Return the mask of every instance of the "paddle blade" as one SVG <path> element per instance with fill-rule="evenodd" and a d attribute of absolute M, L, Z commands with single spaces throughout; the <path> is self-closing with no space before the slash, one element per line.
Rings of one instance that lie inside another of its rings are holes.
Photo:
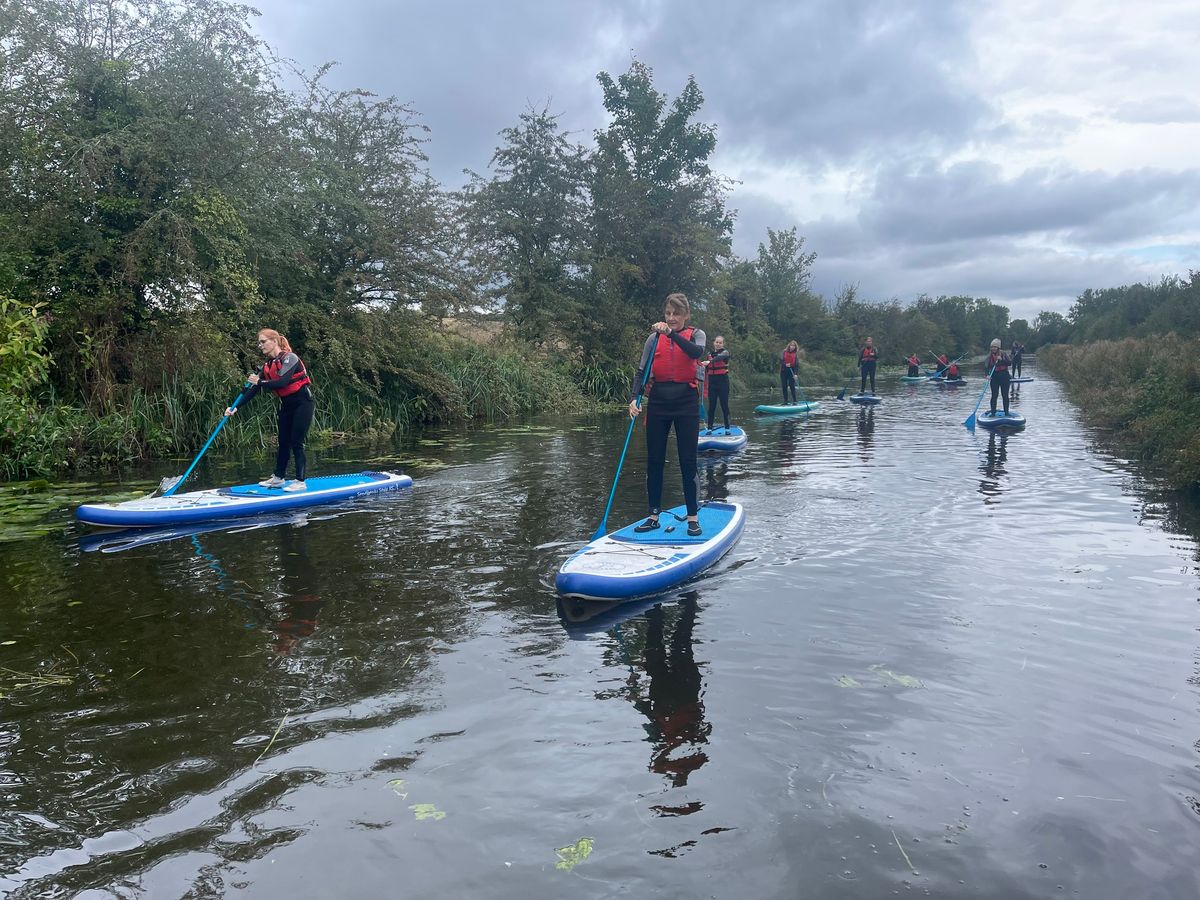
<path fill-rule="evenodd" d="M 158 486 L 151 494 L 152 497 L 169 496 L 182 482 L 184 476 L 164 477 Z"/>
<path fill-rule="evenodd" d="M 973 432 L 975 430 L 976 420 L 976 414 L 973 412 L 963 423 L 965 427 L 969 430 Z"/>
<path fill-rule="evenodd" d="M 842 388 L 836 396 L 836 400 L 840 401 L 844 400 L 846 388 Z"/>

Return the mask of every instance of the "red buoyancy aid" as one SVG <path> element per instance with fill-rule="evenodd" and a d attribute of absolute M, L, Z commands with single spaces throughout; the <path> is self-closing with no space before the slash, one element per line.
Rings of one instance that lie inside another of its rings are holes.
<path fill-rule="evenodd" d="M 286 397 L 296 393 L 306 386 L 311 384 L 311 380 L 302 361 L 297 356 L 297 365 L 289 377 L 289 382 L 283 387 L 271 391 L 281 398 Z M 277 357 L 266 362 L 262 371 L 262 381 L 272 381 L 278 379 L 283 365 L 284 353 Z"/>
<path fill-rule="evenodd" d="M 948 363 L 948 357 L 944 354 L 937 356 L 938 363 L 945 367 Z"/>
<path fill-rule="evenodd" d="M 949 365 L 946 374 L 948 378 L 957 378 L 959 375 L 959 369 L 956 363 Z"/>
<path fill-rule="evenodd" d="M 990 353 L 986 364 L 989 370 L 996 372 L 1007 372 L 1009 367 L 1010 359 L 1007 354 L 1005 354 L 1001 351 Z"/>
<path fill-rule="evenodd" d="M 663 334 L 656 343 L 651 370 L 654 382 L 667 382 L 688 383 L 694 388 L 697 384 L 697 362 L 686 354 L 675 342 Z M 687 327 L 677 332 L 686 340 L 691 341 L 695 328 Z"/>
<path fill-rule="evenodd" d="M 782 356 L 782 365 L 784 368 L 795 369 L 798 363 L 798 351 L 793 351 L 785 349 Z"/>
<path fill-rule="evenodd" d="M 729 361 L 728 357 L 720 359 L 710 358 L 711 360 L 707 369 L 708 374 L 714 376 L 727 374 L 729 367 Z"/>
<path fill-rule="evenodd" d="M 873 346 L 868 347 L 864 346 L 860 354 L 860 362 L 876 362 L 878 350 Z"/>
<path fill-rule="evenodd" d="M 914 366 L 920 366 L 919 358 L 914 354 L 913 356 L 909 357 L 907 361 L 909 365 Z"/>

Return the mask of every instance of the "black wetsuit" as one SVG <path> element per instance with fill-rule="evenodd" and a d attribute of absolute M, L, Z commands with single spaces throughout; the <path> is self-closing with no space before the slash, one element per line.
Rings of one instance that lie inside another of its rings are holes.
<path fill-rule="evenodd" d="M 304 443 L 314 417 L 315 403 L 310 386 L 306 384 L 297 391 L 280 398 L 280 405 L 278 413 L 278 447 L 273 475 L 284 478 L 290 457 L 295 456 L 296 480 L 304 482 L 306 474 L 306 458 Z M 262 380 L 245 391 L 245 402 L 249 402 L 260 390 L 279 390 L 293 384 L 299 374 L 305 372 L 303 364 L 296 354 L 290 351 L 282 354 L 280 371 L 277 378 L 270 380 Z"/>
<path fill-rule="evenodd" d="M 990 354 L 985 364 L 985 368 L 991 370 L 990 389 L 990 412 L 995 415 L 998 395 L 1002 396 L 1002 409 L 1005 414 L 1009 414 L 1010 396 L 1010 385 L 1011 379 L 1009 369 L 1011 359 L 1008 354 L 1001 352 L 994 356 Z"/>
<path fill-rule="evenodd" d="M 711 431 L 715 417 L 717 402 L 721 405 L 724 426 L 727 431 L 730 425 L 728 401 L 730 389 L 728 371 L 724 373 L 714 374 L 710 372 L 706 373 L 709 400 L 707 424 L 707 428 Z M 710 354 L 710 360 L 719 361 L 724 361 L 727 367 L 730 356 L 728 349 L 723 349 Z"/>
<path fill-rule="evenodd" d="M 699 508 L 698 500 L 697 449 L 699 430 L 699 396 L 697 382 L 653 382 L 646 405 L 647 476 L 646 483 L 648 505 L 652 515 L 657 514 L 661 508 L 667 441 L 670 430 L 674 425 L 684 497 L 688 515 L 697 515 Z M 695 328 L 690 341 L 677 332 L 658 336 L 659 341 L 672 341 L 689 359 L 698 360 L 703 353 L 706 339 L 703 331 Z M 647 366 L 652 366 L 651 354 L 655 345 L 653 334 L 646 342 L 633 386 L 633 397 L 642 382 L 642 375 Z"/>
<path fill-rule="evenodd" d="M 860 393 L 865 393 L 868 378 L 870 381 L 872 395 L 875 391 L 875 382 L 878 351 L 875 347 L 869 348 L 865 347 L 860 351 L 859 364 L 861 371 L 861 378 Z"/>

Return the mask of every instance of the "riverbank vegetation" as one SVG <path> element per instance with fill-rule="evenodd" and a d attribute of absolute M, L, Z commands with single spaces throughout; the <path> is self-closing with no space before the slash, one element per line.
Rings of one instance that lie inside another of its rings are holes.
<path fill-rule="evenodd" d="M 1063 381 L 1072 400 L 1078 404 L 1086 421 L 1107 428 L 1121 453 L 1149 462 L 1174 488 L 1196 490 L 1200 482 L 1200 273 L 1193 272 L 1188 280 L 1165 279 L 1156 285 L 1138 285 L 1084 293 L 1063 319 L 1060 337 L 1066 342 L 1039 350 L 1038 362 Z"/>
<path fill-rule="evenodd" d="M 861 339 L 873 333 L 889 364 L 912 352 L 968 352 L 996 337 L 1026 340 L 1037 330 L 986 299 L 956 296 L 868 303 L 849 285 L 835 298 L 822 297 L 809 287 L 815 258 L 793 226 L 768 230 L 753 259 L 733 254 L 729 181 L 710 167 L 717 131 L 702 120 L 703 94 L 691 78 L 672 99 L 655 87 L 651 69 L 636 59 L 622 75 L 596 75 L 607 119 L 586 144 L 576 143 L 549 109 L 526 109 L 502 134 L 488 171 L 450 188 L 431 177 L 419 112 L 397 99 L 330 87 L 329 66 L 301 72 L 254 35 L 249 7 L 213 0 L 121 0 L 97 5 L 64 0 L 15 0 L 0 26 L 0 310 L 5 395 L 0 401 L 0 476 L 12 477 L 194 452 L 257 362 L 254 334 L 263 325 L 285 332 L 313 374 L 319 398 L 315 440 L 386 438 L 426 423 L 468 417 L 502 417 L 623 399 L 638 346 L 669 292 L 684 291 L 696 305 L 695 324 L 728 337 L 736 386 L 775 384 L 782 345 L 794 336 L 805 349 L 801 381 L 848 377 Z M 267 403 L 221 434 L 222 446 L 255 446 L 272 440 Z"/>

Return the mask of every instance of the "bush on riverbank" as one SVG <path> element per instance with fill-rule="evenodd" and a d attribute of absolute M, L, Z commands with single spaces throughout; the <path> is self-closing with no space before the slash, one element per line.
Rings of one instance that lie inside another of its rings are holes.
<path fill-rule="evenodd" d="M 1200 486 L 1200 340 L 1185 340 L 1171 333 L 1163 337 L 1100 341 L 1078 346 L 1056 345 L 1039 349 L 1038 363 L 1064 382 L 1069 395 L 1089 423 L 1109 428 L 1121 451 L 1150 463 L 1177 489 L 1194 489 Z"/>

